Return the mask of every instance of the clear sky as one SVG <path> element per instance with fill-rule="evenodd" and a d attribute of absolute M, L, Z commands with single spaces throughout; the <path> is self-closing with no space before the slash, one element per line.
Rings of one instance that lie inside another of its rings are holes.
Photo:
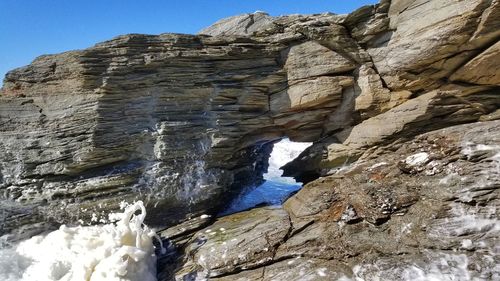
<path fill-rule="evenodd" d="M 192 34 L 222 18 L 238 14 L 254 12 L 258 10 L 267 12 L 274 16 L 297 13 L 306 14 L 328 12 L 339 13 L 347 13 L 367 4 L 375 4 L 379 0 L 0 0 L 0 87 L 6 71 L 28 64 L 36 57 L 43 54 L 50 54 L 89 47 L 98 42 L 110 39 L 120 34 L 137 33 L 156 34 L 170 32 Z"/>

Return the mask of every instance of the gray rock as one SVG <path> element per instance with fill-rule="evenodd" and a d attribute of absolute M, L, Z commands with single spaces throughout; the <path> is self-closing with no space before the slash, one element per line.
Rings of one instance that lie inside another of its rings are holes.
<path fill-rule="evenodd" d="M 273 23 L 273 17 L 264 12 L 258 11 L 251 14 L 245 14 L 231 17 L 220 20 L 208 27 L 201 30 L 198 34 L 202 35 L 219 36 L 249 36 L 258 31 L 262 31 L 267 28 L 272 27 Z"/>
<path fill-rule="evenodd" d="M 457 124 L 497 119 L 499 105 L 497 75 L 495 65 L 498 36 L 498 1 L 412 1 L 394 0 L 363 8 L 349 15 L 320 14 L 271 17 L 263 13 L 239 16 L 220 21 L 197 36 L 173 34 L 149 35 L 131 34 L 118 37 L 84 50 L 39 57 L 32 64 L 7 73 L 0 99 L 0 235 L 24 228 L 29 234 L 64 223 L 75 224 L 78 219 L 90 224 L 93 213 L 101 220 L 122 201 L 145 200 L 148 208 L 148 224 L 164 228 L 205 213 L 213 215 L 245 188 L 261 181 L 273 142 L 285 136 L 297 141 L 313 141 L 315 145 L 294 162 L 286 173 L 309 181 L 338 172 L 338 168 L 366 157 L 368 152 L 397 141 L 403 141 L 425 132 Z M 365 214 L 355 211 L 358 217 L 378 221 L 386 215 L 370 211 Z M 417 172 L 423 167 L 416 167 L 407 171 Z M 347 212 L 348 221 L 356 219 Z"/>
<path fill-rule="evenodd" d="M 183 280 L 189 276 L 196 276 L 197 278 L 214 277 L 241 270 L 249 269 L 267 264 L 273 261 L 276 249 L 286 238 L 289 232 L 290 224 L 288 214 L 282 209 L 262 208 L 235 214 L 218 219 L 214 224 L 196 233 L 186 251 L 187 260 L 181 269 L 177 272 L 178 280 Z"/>

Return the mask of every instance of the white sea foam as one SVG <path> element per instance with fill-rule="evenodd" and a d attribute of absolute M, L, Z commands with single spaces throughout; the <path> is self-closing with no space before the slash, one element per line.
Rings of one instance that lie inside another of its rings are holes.
<path fill-rule="evenodd" d="M 302 152 L 312 144 L 308 142 L 293 142 L 286 138 L 277 143 L 274 144 L 273 150 L 270 156 L 269 161 L 269 167 L 267 173 L 263 175 L 266 180 L 270 180 L 292 184 L 296 183 L 292 178 L 282 177 L 283 171 L 279 168 L 295 159 Z"/>
<path fill-rule="evenodd" d="M 125 208 L 118 223 L 96 226 L 62 227 L 46 235 L 36 236 L 13 247 L 0 249 L 0 280 L 7 281 L 106 281 L 151 281 L 156 280 L 156 258 L 152 239 L 156 236 L 154 231 L 143 224 L 146 213 L 143 202 L 137 202 Z"/>

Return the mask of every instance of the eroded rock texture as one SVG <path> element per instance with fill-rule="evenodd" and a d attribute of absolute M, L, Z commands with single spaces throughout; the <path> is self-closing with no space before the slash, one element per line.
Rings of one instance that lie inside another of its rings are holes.
<path fill-rule="evenodd" d="M 285 173 L 306 182 L 335 173 L 341 166 L 364 159 L 385 145 L 409 139 L 418 134 L 458 124 L 499 119 L 498 47 L 500 2 L 496 0 L 439 1 L 384 0 L 378 5 L 364 7 L 348 15 L 323 14 L 319 15 L 271 17 L 263 13 L 244 15 L 223 20 L 195 35 L 166 34 L 156 35 L 125 35 L 84 50 L 39 57 L 31 65 L 11 71 L 6 76 L 0 98 L 0 148 L 1 234 L 15 231 L 29 234 L 62 222 L 71 223 L 78 219 L 90 221 L 94 212 L 97 221 L 110 210 L 116 209 L 120 201 L 142 199 L 148 202 L 149 225 L 158 226 L 171 225 L 193 215 L 216 212 L 243 188 L 261 180 L 273 142 L 286 135 L 295 141 L 314 141 L 315 145 L 286 167 Z M 387 216 L 372 210 L 357 211 L 367 221 L 376 225 L 387 220 Z M 419 194 L 408 191 L 406 204 L 411 204 Z M 273 245 L 281 245 L 284 239 L 280 238 Z"/>
<path fill-rule="evenodd" d="M 500 120 L 451 127 L 419 135 L 408 141 L 398 141 L 365 152 L 363 158 L 342 171 L 310 183 L 284 204 L 284 210 L 261 208 L 220 218 L 213 224 L 187 235 L 183 245 L 173 243 L 186 254 L 178 260 L 179 268 L 164 273 L 165 280 L 278 280 L 495 280 L 500 278 L 498 244 L 500 232 Z"/>

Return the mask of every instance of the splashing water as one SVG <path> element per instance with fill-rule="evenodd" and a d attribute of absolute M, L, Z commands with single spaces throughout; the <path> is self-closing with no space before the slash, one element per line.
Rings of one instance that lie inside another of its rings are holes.
<path fill-rule="evenodd" d="M 0 249 L 0 280 L 9 281 L 49 281 L 53 280 L 64 281 L 156 281 L 156 258 L 153 243 L 156 233 L 143 224 L 146 213 L 143 203 L 139 201 L 125 208 L 124 212 L 119 214 L 113 214 L 113 218 L 120 217 L 119 222 L 97 226 L 89 226 L 67 227 L 63 225 L 57 230 L 45 235 L 36 236 L 13 247 Z"/>
<path fill-rule="evenodd" d="M 309 142 L 293 142 L 286 138 L 274 144 L 272 152 L 269 159 L 269 167 L 267 172 L 263 175 L 266 180 L 291 184 L 296 184 L 296 181 L 292 178 L 286 177 L 282 177 L 283 172 L 280 168 L 297 157 L 307 148 L 313 144 Z"/>
<path fill-rule="evenodd" d="M 290 194 L 297 191 L 301 188 L 301 184 L 296 182 L 292 177 L 282 177 L 283 172 L 280 168 L 297 157 L 308 147 L 313 143 L 299 142 L 293 142 L 286 138 L 279 142 L 275 143 L 269 159 L 269 164 L 268 171 L 263 176 L 266 181 L 259 186 L 249 189 L 232 202 L 228 208 L 218 215 L 223 216 L 252 208 L 261 205 L 280 205 L 288 198 Z"/>

